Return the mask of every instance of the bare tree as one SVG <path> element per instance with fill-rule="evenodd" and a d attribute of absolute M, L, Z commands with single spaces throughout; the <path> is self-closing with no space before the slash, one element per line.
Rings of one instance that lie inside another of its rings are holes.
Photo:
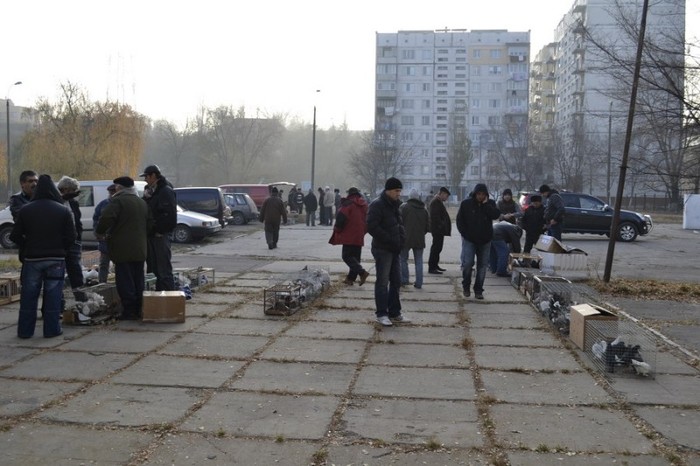
<path fill-rule="evenodd" d="M 388 178 L 394 176 L 400 177 L 403 170 L 410 165 L 413 158 L 414 147 L 409 147 L 396 140 L 395 133 L 369 131 L 362 134 L 360 147 L 350 149 L 349 167 L 351 172 L 360 183 L 374 195 L 381 191 L 384 181 Z"/>
<path fill-rule="evenodd" d="M 446 170 L 448 183 L 453 192 L 457 193 L 465 174 L 465 170 L 469 163 L 473 160 L 474 154 L 472 147 L 472 143 L 464 121 L 464 116 L 452 114 L 450 120 L 450 124 L 449 141 L 447 151 Z"/>

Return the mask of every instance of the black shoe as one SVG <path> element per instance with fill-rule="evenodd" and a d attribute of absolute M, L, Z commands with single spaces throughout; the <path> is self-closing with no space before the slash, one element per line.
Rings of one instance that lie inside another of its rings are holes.
<path fill-rule="evenodd" d="M 484 298 L 483 294 L 481 293 L 479 293 L 475 292 L 475 298 L 479 300 L 483 300 Z"/>
<path fill-rule="evenodd" d="M 429 270 L 428 273 L 433 274 L 441 274 L 444 273 L 439 270 L 435 269 L 434 269 L 433 270 Z"/>
<path fill-rule="evenodd" d="M 271 244 L 268 244 L 268 247 L 271 251 L 274 247 L 273 244 L 269 243 Z"/>
<path fill-rule="evenodd" d="M 471 294 L 469 289 L 463 289 L 463 293 L 465 297 L 469 298 Z"/>
<path fill-rule="evenodd" d="M 443 268 L 438 266 L 437 268 L 436 266 L 436 269 L 442 272 L 444 272 L 447 270 Z"/>

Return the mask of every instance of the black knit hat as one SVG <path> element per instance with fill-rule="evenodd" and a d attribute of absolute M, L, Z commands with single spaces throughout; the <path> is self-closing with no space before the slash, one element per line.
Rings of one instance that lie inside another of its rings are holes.
<path fill-rule="evenodd" d="M 403 189 L 403 186 L 400 180 L 394 177 L 390 177 L 390 178 L 386 180 L 385 186 L 385 190 Z"/>
<path fill-rule="evenodd" d="M 114 179 L 113 182 L 115 185 L 119 185 L 123 187 L 129 188 L 134 186 L 134 180 L 131 178 L 127 176 L 123 176 Z"/>
<path fill-rule="evenodd" d="M 544 184 L 540 186 L 538 191 L 541 193 L 547 193 L 551 191 L 551 189 L 548 185 Z"/>
<path fill-rule="evenodd" d="M 444 187 L 440 187 L 439 192 L 443 192 L 447 194 L 448 196 L 452 194 L 450 192 L 446 187 L 442 186 Z"/>
<path fill-rule="evenodd" d="M 508 188 L 507 188 L 502 192 L 502 196 L 508 195 L 512 196 L 512 190 Z"/>

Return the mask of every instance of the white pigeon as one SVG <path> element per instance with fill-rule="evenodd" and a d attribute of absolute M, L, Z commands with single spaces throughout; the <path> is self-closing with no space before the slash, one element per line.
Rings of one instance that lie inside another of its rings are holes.
<path fill-rule="evenodd" d="M 651 373 L 651 366 L 647 363 L 642 361 L 638 361 L 634 359 L 631 359 L 632 364 L 634 369 L 638 375 L 647 376 Z"/>

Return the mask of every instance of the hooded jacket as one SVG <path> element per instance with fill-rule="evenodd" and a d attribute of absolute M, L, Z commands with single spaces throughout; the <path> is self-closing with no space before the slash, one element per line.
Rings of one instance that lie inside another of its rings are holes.
<path fill-rule="evenodd" d="M 364 238 L 367 231 L 367 225 L 366 221 L 368 209 L 368 204 L 359 192 L 358 194 L 351 194 L 346 198 L 342 199 L 331 237 L 329 243 L 333 245 L 343 245 L 364 246 Z"/>
<path fill-rule="evenodd" d="M 425 235 L 429 229 L 429 216 L 424 203 L 418 199 L 410 199 L 400 206 L 400 210 L 406 234 L 406 238 L 403 249 L 425 249 Z"/>
<path fill-rule="evenodd" d="M 486 203 L 479 203 L 476 199 L 476 193 L 481 192 L 489 193 L 485 184 L 481 183 L 476 185 L 469 197 L 461 202 L 456 219 L 456 224 L 459 232 L 466 240 L 478 245 L 485 244 L 491 241 L 493 234 L 493 220 L 500 218 L 500 213 L 494 201 L 487 198 Z"/>
<path fill-rule="evenodd" d="M 399 254 L 405 242 L 405 231 L 401 216 L 399 209 L 400 201 L 392 201 L 384 191 L 380 196 L 369 204 L 367 218 L 367 231 L 373 237 L 372 242 L 372 248 L 380 249 Z"/>

